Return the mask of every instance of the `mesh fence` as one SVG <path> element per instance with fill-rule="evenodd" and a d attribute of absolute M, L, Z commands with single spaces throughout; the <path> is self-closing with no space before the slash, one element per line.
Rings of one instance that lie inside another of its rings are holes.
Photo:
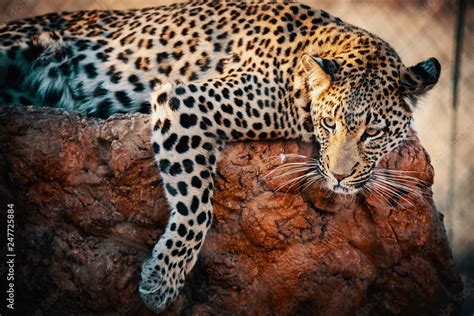
<path fill-rule="evenodd" d="M 472 227 L 474 226 L 474 194 L 473 190 L 474 172 L 473 158 L 474 154 L 474 108 L 469 104 L 473 101 L 474 65 L 473 45 L 474 41 L 474 7 L 468 4 L 465 10 L 464 37 L 462 41 L 460 76 L 457 94 L 458 102 L 457 113 L 453 109 L 453 67 L 456 43 L 456 23 L 460 8 L 458 0 L 341 0 L 337 1 L 323 0 L 304 0 L 303 2 L 315 8 L 323 9 L 339 17 L 345 21 L 364 28 L 382 37 L 396 49 L 406 65 L 413 65 L 424 59 L 433 56 L 438 58 L 442 65 L 442 74 L 436 88 L 420 103 L 415 115 L 415 126 L 422 143 L 430 154 L 435 171 L 434 197 L 437 207 L 445 216 L 445 221 L 459 270 L 462 274 L 466 287 L 464 314 L 471 316 L 474 312 L 474 236 Z M 136 1 L 114 0 L 50 0 L 46 1 L 32 0 L 0 0 L 0 22 L 56 11 L 87 9 L 120 9 L 169 3 L 173 1 L 154 2 L 140 0 Z M 456 117 L 457 127 L 453 124 Z M 450 169 L 450 160 L 454 168 Z"/>

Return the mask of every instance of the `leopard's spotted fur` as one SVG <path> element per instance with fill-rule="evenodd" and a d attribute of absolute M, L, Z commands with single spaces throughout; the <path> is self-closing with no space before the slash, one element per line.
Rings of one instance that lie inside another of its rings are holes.
<path fill-rule="evenodd" d="M 381 39 L 324 12 L 299 4 L 214 2 L 210 1 L 192 1 L 162 7 L 123 11 L 87 11 L 46 15 L 8 23 L 0 27 L 0 97 L 3 103 L 35 104 L 77 110 L 88 115 L 105 118 L 115 113 L 152 112 L 152 143 L 171 211 L 171 216 L 165 232 L 143 266 L 140 293 L 146 304 L 156 311 L 162 310 L 176 298 L 196 260 L 212 218 L 213 181 L 219 149 L 225 142 L 247 139 L 297 139 L 320 142 L 318 171 L 332 190 L 352 194 L 366 183 L 376 162 L 404 139 L 412 116 L 413 101 L 437 82 L 440 71 L 439 63 L 432 58 L 410 68 L 405 67 L 393 49 Z"/>

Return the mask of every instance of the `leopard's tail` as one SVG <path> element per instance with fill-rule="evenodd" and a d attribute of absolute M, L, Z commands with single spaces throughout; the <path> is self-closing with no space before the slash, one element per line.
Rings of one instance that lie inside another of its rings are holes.
<path fill-rule="evenodd" d="M 22 88 L 26 76 L 31 66 L 27 59 L 37 47 L 28 44 L 25 34 L 21 34 L 15 26 L 7 23 L 0 25 L 0 105 L 27 104 L 32 104 L 32 99 Z"/>
<path fill-rule="evenodd" d="M 51 31 L 42 31 L 39 26 L 32 31 L 24 30 L 16 21 L 0 27 L 0 104 L 33 105 L 37 106 L 60 107 L 74 109 L 76 101 L 69 83 L 73 58 L 73 52 L 63 40 L 59 32 Z"/>

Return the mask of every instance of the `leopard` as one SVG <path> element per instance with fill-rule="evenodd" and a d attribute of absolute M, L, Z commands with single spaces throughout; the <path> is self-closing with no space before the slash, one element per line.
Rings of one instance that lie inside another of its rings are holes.
<path fill-rule="evenodd" d="M 160 174 L 170 213 L 164 232 L 143 264 L 138 292 L 146 305 L 155 312 L 163 311 L 177 298 L 195 264 L 212 222 L 214 182 L 219 154 L 227 143 L 248 140 L 295 140 L 318 143 L 319 151 L 313 170 L 320 176 L 325 187 L 338 194 L 353 195 L 370 183 L 374 169 L 381 158 L 399 146 L 406 138 L 418 100 L 438 82 L 441 70 L 438 60 L 432 57 L 411 66 L 405 66 L 394 49 L 378 36 L 320 10 L 294 2 L 243 2 L 199 0 L 141 9 L 117 10 L 95 10 L 55 13 L 8 22 L 0 27 L 0 103 L 63 108 L 101 119 L 120 113 L 147 113 L 151 122 L 151 146 Z"/>

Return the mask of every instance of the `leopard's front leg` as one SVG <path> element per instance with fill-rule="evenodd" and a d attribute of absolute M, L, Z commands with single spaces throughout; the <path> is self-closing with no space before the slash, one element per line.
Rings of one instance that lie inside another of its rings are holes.
<path fill-rule="evenodd" d="M 153 112 L 152 117 L 152 143 L 155 156 L 160 172 L 165 192 L 171 213 L 170 218 L 164 233 L 153 249 L 151 256 L 144 262 L 141 275 L 142 279 L 139 290 L 141 296 L 146 304 L 155 311 L 161 311 L 176 298 L 184 284 L 186 275 L 194 265 L 212 219 L 212 209 L 211 200 L 213 193 L 213 183 L 217 157 L 216 137 L 203 130 L 203 126 L 199 126 L 202 118 L 195 114 L 197 110 L 192 107 L 186 106 L 176 93 L 176 86 L 171 84 L 164 84 L 153 94 L 152 101 Z"/>
<path fill-rule="evenodd" d="M 258 81 L 258 76 L 247 72 L 229 75 L 198 83 L 162 85 L 154 94 L 152 101 L 153 146 L 171 212 L 170 219 L 163 235 L 154 248 L 151 256 L 143 265 L 140 293 L 147 305 L 157 311 L 164 309 L 169 303 L 175 299 L 184 284 L 185 276 L 193 267 L 211 222 L 213 209 L 211 203 L 218 148 L 221 143 L 244 139 L 290 138 L 301 134 L 301 126 L 295 124 L 288 114 L 296 110 L 289 107 L 290 102 L 277 102 L 282 99 L 280 89 L 270 85 L 269 80 Z"/>

